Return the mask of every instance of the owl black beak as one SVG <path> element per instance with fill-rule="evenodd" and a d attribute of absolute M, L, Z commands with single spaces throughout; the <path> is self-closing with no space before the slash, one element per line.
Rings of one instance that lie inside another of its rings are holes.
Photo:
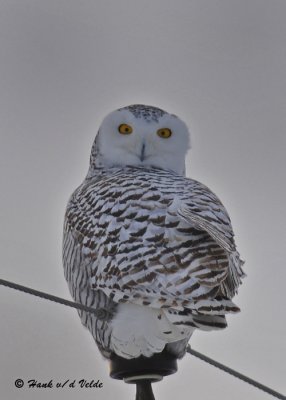
<path fill-rule="evenodd" d="M 140 158 L 141 162 L 143 162 L 145 157 L 145 143 L 143 143 L 141 150 Z"/>

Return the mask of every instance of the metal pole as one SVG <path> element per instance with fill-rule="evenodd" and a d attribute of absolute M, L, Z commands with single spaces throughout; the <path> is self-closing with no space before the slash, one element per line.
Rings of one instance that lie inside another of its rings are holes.
<path fill-rule="evenodd" d="M 152 388 L 151 381 L 149 380 L 141 380 L 136 382 L 136 399 L 134 400 L 155 400 L 155 399 Z"/>

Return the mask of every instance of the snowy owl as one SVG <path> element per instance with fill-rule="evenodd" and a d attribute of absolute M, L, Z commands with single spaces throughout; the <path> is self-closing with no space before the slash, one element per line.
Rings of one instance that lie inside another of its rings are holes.
<path fill-rule="evenodd" d="M 92 148 L 88 173 L 84 181 L 73 193 L 68 203 L 64 222 L 63 260 L 65 275 L 74 300 L 102 311 L 102 316 L 83 311 L 79 312 L 83 324 L 90 330 L 103 356 L 108 359 L 114 354 L 125 359 L 134 359 L 141 356 L 150 357 L 165 350 L 179 359 L 184 356 L 188 342 L 195 329 L 209 330 L 226 328 L 226 313 L 235 313 L 240 310 L 232 301 L 243 276 L 242 263 L 234 241 L 234 236 L 228 213 L 216 195 L 201 183 L 185 177 L 185 157 L 190 145 L 190 137 L 186 124 L 176 116 L 153 106 L 131 105 L 111 112 L 102 122 Z"/>

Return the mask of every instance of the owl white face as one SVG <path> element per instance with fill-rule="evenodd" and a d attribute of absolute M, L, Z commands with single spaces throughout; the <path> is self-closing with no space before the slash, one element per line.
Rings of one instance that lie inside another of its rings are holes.
<path fill-rule="evenodd" d="M 96 142 L 101 164 L 107 167 L 114 166 L 152 166 L 174 171 L 179 174 L 184 174 L 185 166 L 185 158 L 187 151 L 190 147 L 190 137 L 187 126 L 177 117 L 155 107 L 139 105 L 133 105 L 114 111 L 106 116 L 100 127 Z"/>

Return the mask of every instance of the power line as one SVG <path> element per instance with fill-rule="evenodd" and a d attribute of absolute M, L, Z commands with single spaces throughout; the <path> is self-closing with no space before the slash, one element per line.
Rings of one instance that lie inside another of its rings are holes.
<path fill-rule="evenodd" d="M 0 285 L 1 285 L 17 290 L 48 300 L 70 307 L 77 309 L 94 313 L 98 318 L 102 319 L 106 318 L 106 313 L 110 314 L 110 311 L 105 309 L 95 309 L 91 307 L 86 306 L 82 304 L 74 302 L 37 290 L 21 285 L 15 283 L 7 280 L 0 279 Z M 186 351 L 190 354 L 232 375 L 237 378 L 242 380 L 247 383 L 275 397 L 282 400 L 286 400 L 286 397 L 280 393 L 238 372 L 196 351 L 192 349 L 189 345 Z"/>
<path fill-rule="evenodd" d="M 96 309 L 84 305 L 80 303 L 78 303 L 61 298 L 47 293 L 30 288 L 22 285 L 17 284 L 13 282 L 1 279 L 0 280 L 0 285 L 2 285 L 14 289 L 33 295 L 38 297 L 58 303 L 66 306 L 81 310 L 86 311 L 93 313 L 100 319 L 106 319 L 106 314 L 110 314 L 110 310 L 104 309 L 105 308 Z"/>
<path fill-rule="evenodd" d="M 276 391 L 240 373 L 214 360 L 206 356 L 201 353 L 191 349 L 190 344 L 187 349 L 187 352 L 192 355 L 208 363 L 213 366 L 222 370 L 227 373 L 232 375 L 237 378 L 273 396 L 279 399 L 285 400 L 286 398 L 286 397 Z"/>

